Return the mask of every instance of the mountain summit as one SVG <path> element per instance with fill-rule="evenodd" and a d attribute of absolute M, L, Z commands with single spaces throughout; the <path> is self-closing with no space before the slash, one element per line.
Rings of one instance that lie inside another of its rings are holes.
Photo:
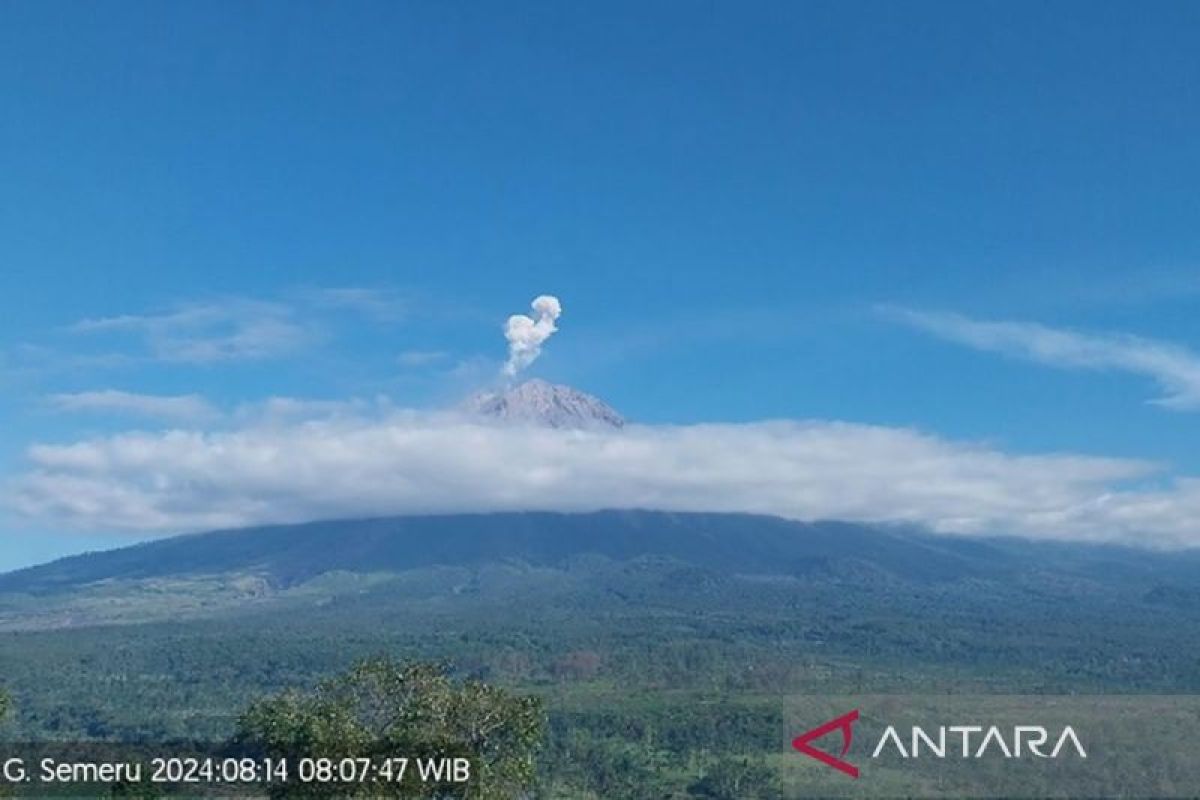
<path fill-rule="evenodd" d="M 500 392 L 488 392 L 475 395 L 465 405 L 467 411 L 500 420 L 559 428 L 588 429 L 605 428 L 618 429 L 624 427 L 625 421 L 614 409 L 594 396 L 564 385 L 553 384 L 539 379 L 532 379 Z"/>

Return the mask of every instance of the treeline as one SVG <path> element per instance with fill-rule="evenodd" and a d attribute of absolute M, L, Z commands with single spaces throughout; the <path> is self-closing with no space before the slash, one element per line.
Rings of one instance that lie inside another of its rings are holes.
<path fill-rule="evenodd" d="M 764 756 L 776 749 L 781 720 L 771 709 L 661 708 L 649 703 L 644 709 L 547 715 L 542 699 L 470 679 L 455 679 L 443 666 L 372 657 L 309 690 L 289 689 L 254 700 L 238 715 L 231 737 L 216 752 L 225 757 L 284 760 L 293 767 L 287 776 L 269 775 L 261 787 L 274 798 L 392 797 L 416 800 L 504 800 L 510 798 L 640 800 L 645 797 L 720 800 L 777 800 L 782 797 L 779 778 Z M 383 764 L 402 755 L 409 764 L 464 761 L 471 766 L 465 780 L 438 769 L 431 780 L 420 766 L 368 780 L 341 781 L 319 773 L 301 781 L 294 765 L 304 762 Z M 124 785 L 113 788 L 111 796 L 151 798 L 171 794 L 174 787 Z M 0 689 L 0 720 L 8 710 L 9 696 Z"/>
<path fill-rule="evenodd" d="M 556 715 L 548 720 L 541 698 L 508 691 L 477 680 L 456 681 L 440 666 L 378 658 L 364 661 L 309 692 L 286 691 L 255 702 L 239 716 L 232 743 L 239 752 L 278 758 L 369 759 L 376 763 L 398 753 L 420 758 L 464 758 L 472 765 L 470 781 L 423 780 L 414 769 L 403 780 L 322 786 L 277 783 L 269 789 L 274 797 L 353 796 L 495 800 L 526 797 L 642 800 L 646 797 L 719 800 L 777 800 L 782 797 L 779 778 L 764 756 L 778 750 L 781 715 L 766 708 L 714 714 L 712 708 L 648 708 L 641 715 L 626 712 Z"/>

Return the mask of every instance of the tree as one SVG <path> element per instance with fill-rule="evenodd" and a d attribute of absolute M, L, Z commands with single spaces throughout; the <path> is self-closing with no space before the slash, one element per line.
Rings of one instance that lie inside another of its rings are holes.
<path fill-rule="evenodd" d="M 8 712 L 10 702 L 8 694 L 0 687 L 0 723 L 2 723 Z M 0 785 L 0 797 L 4 797 L 8 796 L 8 790 L 2 785 Z"/>
<path fill-rule="evenodd" d="M 345 674 L 324 682 L 311 694 L 288 692 L 254 703 L 239 719 L 234 745 L 243 751 L 287 759 L 293 770 L 302 758 L 332 759 L 365 758 L 377 765 L 392 757 L 410 759 L 404 779 L 346 785 L 281 783 L 272 787 L 273 797 L 345 796 L 349 795 L 492 800 L 526 795 L 535 780 L 535 757 L 543 734 L 544 717 L 539 699 L 514 695 L 478 681 L 455 682 L 438 666 L 426 664 L 401 664 L 386 658 L 361 662 Z M 469 758 L 472 778 L 468 783 L 421 781 L 415 761 L 432 758 Z"/>
<path fill-rule="evenodd" d="M 776 800 L 782 796 L 777 774 L 768 765 L 757 759 L 728 757 L 718 760 L 702 778 L 687 788 L 690 796 L 707 800 Z"/>

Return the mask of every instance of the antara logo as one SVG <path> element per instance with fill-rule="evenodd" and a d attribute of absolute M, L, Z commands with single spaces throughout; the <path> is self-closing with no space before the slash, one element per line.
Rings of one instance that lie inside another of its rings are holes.
<path fill-rule="evenodd" d="M 833 719 L 796 737 L 792 743 L 793 747 L 802 753 L 846 774 L 855 779 L 859 778 L 859 768 L 844 760 L 853 740 L 853 725 L 859 718 L 859 710 L 855 709 L 845 714 Z M 843 746 L 839 757 L 835 757 L 812 746 L 811 742 L 839 729 L 841 730 Z"/>
<path fill-rule="evenodd" d="M 1079 738 L 1071 726 L 1066 726 L 1052 739 L 1050 731 L 1042 725 L 1018 725 L 1004 730 L 1000 726 L 962 725 L 939 725 L 934 736 L 921 726 L 912 726 L 907 737 L 902 738 L 894 725 L 888 725 L 872 751 L 871 759 L 878 758 L 889 748 L 905 759 L 927 756 L 942 759 L 950 757 L 981 758 L 990 753 L 1009 758 L 1021 758 L 1027 754 L 1040 758 L 1058 758 L 1065 750 L 1068 756 L 1071 750 L 1080 758 L 1087 759 L 1087 754 Z M 794 749 L 853 778 L 859 778 L 859 768 L 845 759 L 853 741 L 853 726 L 859 719 L 860 709 L 854 709 L 798 736 L 791 742 Z M 838 757 L 815 747 L 811 743 L 835 731 L 841 731 L 842 745 Z M 960 746 L 950 748 L 951 741 Z M 1052 740 L 1053 746 L 1046 750 Z"/>

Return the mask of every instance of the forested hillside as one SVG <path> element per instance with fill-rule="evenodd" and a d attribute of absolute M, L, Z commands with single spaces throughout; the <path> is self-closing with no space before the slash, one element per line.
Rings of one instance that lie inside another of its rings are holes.
<path fill-rule="evenodd" d="M 447 663 L 455 674 L 541 697 L 549 718 L 538 775 L 548 797 L 641 798 L 649 785 L 662 797 L 720 797 L 723 785 L 758 785 L 771 797 L 772 775 L 789 764 L 781 709 L 793 695 L 890 692 L 1191 692 L 1200 690 L 1200 584 L 1193 554 L 1159 554 L 1119 548 L 966 540 L 840 524 L 805 525 L 749 516 L 616 512 L 592 515 L 498 515 L 327 523 L 193 536 L 66 561 L 8 576 L 0 612 L 9 632 L 0 633 L 0 682 L 13 696 L 5 736 L 134 739 L 229 736 L 239 713 L 262 696 L 289 687 L 307 688 L 371 655 Z"/>

